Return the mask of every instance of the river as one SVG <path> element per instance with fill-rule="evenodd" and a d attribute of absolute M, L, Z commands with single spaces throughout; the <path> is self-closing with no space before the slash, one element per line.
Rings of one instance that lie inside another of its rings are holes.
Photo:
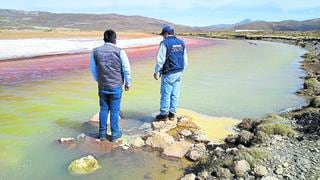
<path fill-rule="evenodd" d="M 70 175 L 67 169 L 69 163 L 73 160 L 91 152 L 87 150 L 61 147 L 54 141 L 61 137 L 73 137 L 85 131 L 83 123 L 89 120 L 98 110 L 97 86 L 87 68 L 80 68 L 70 72 L 66 71 L 43 78 L 34 78 L 30 77 L 16 83 L 0 82 L 0 179 L 130 179 L 159 179 L 179 177 L 183 173 L 180 169 L 190 164 L 184 160 L 180 161 L 171 161 L 159 158 L 157 152 L 152 153 L 139 151 L 133 152 L 113 151 L 109 153 L 99 154 L 98 159 L 101 164 L 102 168 L 93 174 L 81 177 Z M 288 108 L 301 106 L 305 104 L 305 100 L 294 93 L 298 89 L 302 87 L 303 81 L 300 77 L 304 76 L 304 72 L 300 68 L 301 55 L 306 51 L 300 48 L 284 44 L 258 41 L 224 40 L 213 39 L 211 45 L 196 48 L 188 50 L 189 58 L 189 65 L 184 74 L 181 93 L 181 107 L 215 117 L 230 117 L 234 118 L 255 117 L 260 117 L 270 113 L 275 113 Z M 151 57 L 145 56 L 138 61 L 132 62 L 133 84 L 130 92 L 124 92 L 122 109 L 127 122 L 123 124 L 124 133 L 130 134 L 130 128 L 138 127 L 158 111 L 159 105 L 159 81 L 153 80 L 154 55 Z M 11 75 L 2 73 L 3 78 Z M 21 61 L 15 61 L 18 65 Z M 214 122 L 210 125 L 214 126 Z"/>

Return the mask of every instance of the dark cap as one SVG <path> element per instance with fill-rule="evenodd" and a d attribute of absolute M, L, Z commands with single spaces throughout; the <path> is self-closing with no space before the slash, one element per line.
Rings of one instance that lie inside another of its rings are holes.
<path fill-rule="evenodd" d="M 174 30 L 173 27 L 168 26 L 164 26 L 166 27 L 163 27 L 162 32 L 158 35 L 164 35 L 165 33 L 172 34 L 173 34 Z"/>

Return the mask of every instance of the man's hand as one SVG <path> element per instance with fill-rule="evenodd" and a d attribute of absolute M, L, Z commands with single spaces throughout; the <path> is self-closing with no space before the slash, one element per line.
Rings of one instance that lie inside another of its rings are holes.
<path fill-rule="evenodd" d="M 130 90 L 130 86 L 125 86 L 125 91 L 129 91 Z"/>
<path fill-rule="evenodd" d="M 154 79 L 157 80 L 161 77 L 161 75 L 157 73 L 154 73 Z"/>

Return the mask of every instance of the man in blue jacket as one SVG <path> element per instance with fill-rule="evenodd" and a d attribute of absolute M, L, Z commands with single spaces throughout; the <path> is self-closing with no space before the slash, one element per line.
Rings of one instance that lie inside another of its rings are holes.
<path fill-rule="evenodd" d="M 130 87 L 131 83 L 131 79 L 130 64 L 127 56 L 124 50 L 120 49 L 119 47 L 115 46 L 117 36 L 114 30 L 109 29 L 105 31 L 104 36 L 105 45 L 93 49 L 91 56 L 90 65 L 90 69 L 93 75 L 94 79 L 98 82 L 99 98 L 100 103 L 99 122 L 99 137 L 101 141 L 106 141 L 107 123 L 108 114 L 110 111 L 111 138 L 110 140 L 113 142 L 118 140 L 122 135 L 118 122 L 119 120 L 120 106 L 122 95 L 122 87 L 124 83 L 125 90 L 128 91 Z"/>
<path fill-rule="evenodd" d="M 188 60 L 186 50 L 185 43 L 174 35 L 174 29 L 169 26 L 165 26 L 160 34 L 164 39 L 160 44 L 160 46 L 157 57 L 157 62 L 155 66 L 154 78 L 157 80 L 161 77 L 161 89 L 160 110 L 160 114 L 156 116 L 156 120 L 160 121 L 169 119 L 173 121 L 176 117 L 176 109 L 178 105 L 180 92 L 180 86 L 184 69 L 187 67 Z"/>

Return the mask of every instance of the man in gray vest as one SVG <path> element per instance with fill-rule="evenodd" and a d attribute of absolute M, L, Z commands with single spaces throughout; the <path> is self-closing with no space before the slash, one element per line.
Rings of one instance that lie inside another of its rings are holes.
<path fill-rule="evenodd" d="M 110 111 L 111 142 L 117 141 L 122 135 L 121 131 L 118 124 L 120 111 L 120 106 L 122 95 L 122 89 L 123 83 L 125 91 L 128 91 L 130 88 L 131 79 L 130 64 L 127 56 L 124 50 L 120 49 L 119 47 L 115 46 L 117 36 L 115 31 L 109 29 L 104 32 L 104 40 L 105 44 L 100 47 L 94 48 L 91 55 L 90 68 L 94 78 L 98 82 L 99 98 L 100 103 L 99 122 L 99 137 L 101 141 L 106 141 L 107 123 L 108 114 Z"/>

